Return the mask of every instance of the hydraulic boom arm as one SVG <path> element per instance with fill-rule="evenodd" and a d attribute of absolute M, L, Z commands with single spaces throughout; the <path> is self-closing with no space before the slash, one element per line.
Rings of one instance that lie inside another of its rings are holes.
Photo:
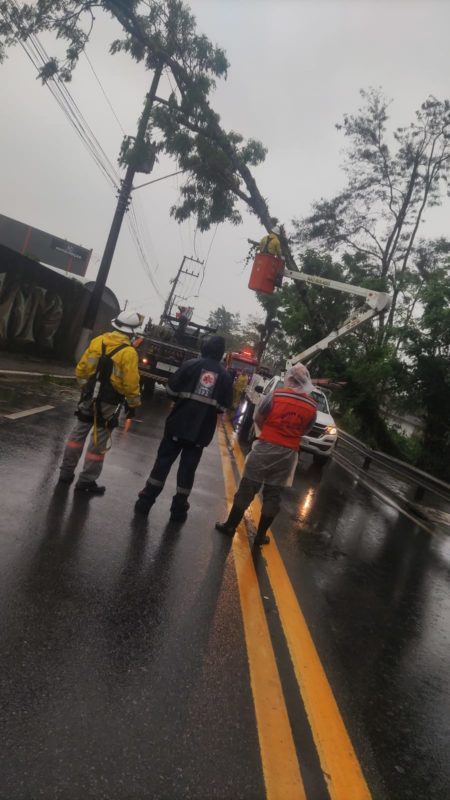
<path fill-rule="evenodd" d="M 312 285 L 316 285 L 350 294 L 364 297 L 366 303 L 369 308 L 365 310 L 354 314 L 337 329 L 333 331 L 321 340 L 301 353 L 291 358 L 287 363 L 287 368 L 310 359 L 318 353 L 326 349 L 330 344 L 361 324 L 366 321 L 387 310 L 390 306 L 392 298 L 389 294 L 368 289 L 300 272 L 285 269 L 284 275 L 294 280 L 299 280 Z"/>

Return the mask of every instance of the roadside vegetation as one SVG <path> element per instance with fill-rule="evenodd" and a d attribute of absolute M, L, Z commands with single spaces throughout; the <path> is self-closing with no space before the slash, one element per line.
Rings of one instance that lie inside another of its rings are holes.
<path fill-rule="evenodd" d="M 450 172 L 450 102 L 430 96 L 424 100 L 411 122 L 392 131 L 389 125 L 389 102 L 379 90 L 361 91 L 362 103 L 357 114 L 345 114 L 339 126 L 347 146 L 341 191 L 333 197 L 314 201 L 308 217 L 294 220 L 281 235 L 282 250 L 289 267 L 391 293 L 393 301 L 388 313 L 341 339 L 336 347 L 322 354 L 311 366 L 313 374 L 328 377 L 344 384 L 336 397 L 343 422 L 369 444 L 414 463 L 444 480 L 450 480 L 450 268 L 450 240 L 444 236 L 432 239 L 422 237 L 425 213 L 447 197 Z M 184 172 L 178 203 L 169 211 L 177 222 L 193 216 L 200 231 L 222 222 L 240 224 L 243 208 L 255 215 L 267 231 L 276 220 L 251 171 L 264 161 L 267 152 L 262 143 L 225 128 L 212 103 L 215 84 L 226 77 L 229 65 L 223 50 L 197 31 L 195 20 L 183 0 L 38 0 L 20 5 L 14 0 L 0 0 L 0 60 L 6 57 L 9 47 L 19 44 L 26 48 L 41 34 L 53 34 L 56 52 L 41 63 L 40 75 L 43 82 L 69 81 L 96 25 L 105 14 L 115 19 L 121 34 L 111 45 L 111 53 L 124 52 L 152 73 L 164 71 L 173 80 L 170 93 L 156 96 L 145 137 L 144 152 L 138 152 L 129 137 L 125 138 L 119 160 L 121 166 L 166 155 Z M 260 358 L 275 367 L 282 367 L 287 356 L 301 352 L 343 322 L 358 306 L 358 301 L 330 290 L 286 285 L 272 296 L 260 297 L 262 315 L 243 322 L 223 306 L 210 313 L 232 348 L 253 343 Z M 424 427 L 421 442 L 407 441 L 386 425 L 384 408 L 413 413 L 423 418 Z"/>

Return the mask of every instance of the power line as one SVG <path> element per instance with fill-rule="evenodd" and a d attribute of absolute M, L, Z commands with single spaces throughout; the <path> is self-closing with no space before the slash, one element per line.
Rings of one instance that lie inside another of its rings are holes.
<path fill-rule="evenodd" d="M 207 253 L 204 261 L 201 281 L 199 286 L 198 293 L 199 294 L 204 281 L 208 261 L 214 241 L 218 230 L 219 224 L 217 224 L 213 233 Z"/>
<path fill-rule="evenodd" d="M 162 301 L 165 299 L 160 290 L 154 278 L 139 235 L 138 224 L 134 209 L 131 205 L 127 221 L 137 252 L 144 270 L 157 294 Z"/>
<path fill-rule="evenodd" d="M 139 196 L 134 196 L 131 201 L 135 212 L 138 227 L 143 233 L 143 238 L 147 248 L 152 255 L 152 260 L 155 265 L 154 273 L 157 273 L 159 269 L 159 263 L 157 251 L 150 232 L 149 227 L 147 224 L 143 205 Z"/>
<path fill-rule="evenodd" d="M 193 244 L 194 254 L 197 259 L 198 257 L 198 255 L 196 247 L 196 242 L 198 231 L 198 222 L 197 222 L 194 234 Z"/>
<path fill-rule="evenodd" d="M 91 60 L 88 55 L 86 49 L 83 50 L 84 55 L 95 78 L 109 107 L 121 130 L 124 135 L 127 135 L 118 116 L 110 100 L 94 67 Z"/>
<path fill-rule="evenodd" d="M 64 83 L 56 75 L 45 81 L 45 84 L 75 131 L 105 177 L 114 188 L 118 189 L 121 181 L 120 177 L 82 113 L 78 105 Z M 144 270 L 160 299 L 165 300 L 153 277 L 140 236 L 138 222 L 133 207 L 130 214 L 127 218 L 131 234 Z M 24 51 L 38 73 L 49 60 L 49 56 L 36 35 L 29 35 L 26 41 L 18 40 Z M 90 65 L 114 114 L 115 113 L 110 102 L 91 63 Z M 15 7 L 19 10 L 18 4 L 13 0 Z M 89 59 L 85 51 L 86 58 L 90 64 Z"/>
<path fill-rule="evenodd" d="M 109 159 L 83 115 L 79 107 L 64 82 L 59 79 L 58 74 L 44 82 L 47 87 L 74 129 L 108 181 L 117 189 L 120 184 L 120 178 L 114 166 Z M 26 42 L 19 39 L 19 43 L 37 71 L 41 73 L 43 67 L 49 62 L 50 58 L 44 47 L 36 35 L 30 34 L 27 38 Z M 14 7 L 20 12 L 20 4 L 13 0 Z M 14 20 L 10 20 L 10 24 L 14 24 Z"/>
<path fill-rule="evenodd" d="M 76 103 L 68 90 L 61 81 L 55 77 L 46 81 L 45 84 L 60 107 L 66 117 L 108 181 L 116 190 L 120 182 L 120 177 L 87 123 Z M 24 51 L 35 68 L 39 73 L 49 57 L 37 38 L 30 35 L 27 43 L 20 42 Z"/>

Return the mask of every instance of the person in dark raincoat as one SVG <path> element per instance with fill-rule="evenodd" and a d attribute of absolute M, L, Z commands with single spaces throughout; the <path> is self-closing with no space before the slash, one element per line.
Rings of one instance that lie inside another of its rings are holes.
<path fill-rule="evenodd" d="M 219 336 L 213 336 L 204 342 L 201 348 L 201 357 L 187 361 L 168 379 L 167 394 L 176 401 L 166 420 L 164 435 L 159 447 L 155 463 L 144 487 L 140 492 L 135 507 L 135 513 L 147 515 L 164 486 L 167 477 L 173 464 L 180 454 L 180 460 L 177 475 L 177 487 L 170 510 L 172 521 L 182 521 L 186 519 L 189 506 L 188 498 L 194 483 L 195 473 L 201 458 L 204 448 L 210 444 L 215 432 L 218 415 L 230 408 L 232 404 L 232 381 L 226 370 L 221 364 L 225 349 L 225 340 Z"/>

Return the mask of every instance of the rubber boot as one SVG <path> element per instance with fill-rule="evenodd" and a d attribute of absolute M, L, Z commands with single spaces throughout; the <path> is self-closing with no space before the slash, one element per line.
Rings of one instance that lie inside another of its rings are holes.
<path fill-rule="evenodd" d="M 106 490 L 105 486 L 98 485 L 95 481 L 84 483 L 77 483 L 75 487 L 75 492 L 83 493 L 89 495 L 93 495 L 102 496 Z"/>
<path fill-rule="evenodd" d="M 215 525 L 216 530 L 229 536 L 233 536 L 235 533 L 237 527 L 241 521 L 244 515 L 245 510 L 233 505 L 229 513 L 229 515 L 226 521 L 222 523 L 218 522 Z"/>
<path fill-rule="evenodd" d="M 142 515 L 147 516 L 151 508 L 162 490 L 162 487 L 156 487 L 146 484 L 143 490 L 139 491 L 138 499 L 135 504 L 134 509 L 135 512 Z"/>
<path fill-rule="evenodd" d="M 182 522 L 186 521 L 188 515 L 188 511 L 190 507 L 187 497 L 189 497 L 184 494 L 178 493 L 172 497 L 172 503 L 170 509 L 170 520 L 176 522 Z"/>
<path fill-rule="evenodd" d="M 267 535 L 267 531 L 272 523 L 274 518 L 274 517 L 265 516 L 261 515 L 259 522 L 257 532 L 254 543 L 259 546 L 270 543 L 270 539 Z"/>

